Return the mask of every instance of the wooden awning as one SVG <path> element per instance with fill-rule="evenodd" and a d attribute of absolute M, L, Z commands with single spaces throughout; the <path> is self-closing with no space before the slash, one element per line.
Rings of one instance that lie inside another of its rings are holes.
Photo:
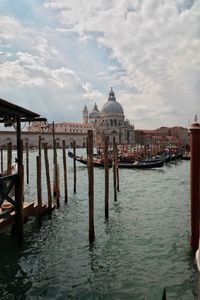
<path fill-rule="evenodd" d="M 24 108 L 9 102 L 5 100 L 0 98 L 0 123 L 6 123 L 7 119 L 8 121 L 10 120 L 14 121 L 16 118 L 20 118 L 21 122 L 40 121 L 46 121 L 46 118 L 40 118 L 40 115 Z"/>

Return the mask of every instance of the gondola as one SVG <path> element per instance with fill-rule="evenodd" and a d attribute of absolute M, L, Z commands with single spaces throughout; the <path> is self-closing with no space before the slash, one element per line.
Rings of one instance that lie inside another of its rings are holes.
<path fill-rule="evenodd" d="M 132 162 L 118 162 L 118 168 L 123 168 L 138 169 L 142 169 L 157 168 L 162 167 L 164 163 L 163 164 L 163 160 L 153 159 L 146 159 L 144 160 Z M 103 160 L 94 159 L 93 161 L 94 167 L 104 167 L 104 162 L 101 161 Z M 75 160 L 85 165 L 87 165 L 87 159 L 79 156 L 76 156 Z M 74 158 L 74 154 L 70 151 L 68 151 L 68 155 L 70 158 Z M 112 163 L 113 162 L 109 161 L 109 167 L 112 167 Z"/>

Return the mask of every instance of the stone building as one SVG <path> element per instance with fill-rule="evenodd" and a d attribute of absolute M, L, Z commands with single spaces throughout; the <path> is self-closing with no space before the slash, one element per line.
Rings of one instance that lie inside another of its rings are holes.
<path fill-rule="evenodd" d="M 130 123 L 125 117 L 123 109 L 120 103 L 116 101 L 115 95 L 112 87 L 109 94 L 108 100 L 103 106 L 99 112 L 96 102 L 93 109 L 89 114 L 88 121 L 94 125 L 94 139 L 97 146 L 103 144 L 104 135 L 107 135 L 111 144 L 114 136 L 117 144 L 134 144 L 134 126 L 130 124 Z M 85 106 L 84 111 L 86 111 Z M 85 115 L 82 116 L 85 118 Z"/>
<path fill-rule="evenodd" d="M 180 126 L 175 126 L 173 127 L 161 127 L 154 130 L 141 130 L 139 129 L 135 130 L 135 143 L 144 145 L 147 144 L 153 144 L 157 143 L 177 145 L 178 144 L 189 144 L 189 134 L 188 129 Z"/>
<path fill-rule="evenodd" d="M 111 88 L 107 102 L 105 103 L 100 111 L 99 110 L 95 102 L 93 110 L 89 112 L 85 104 L 82 114 L 83 112 L 83 122 L 62 122 L 54 124 L 54 129 L 56 133 L 77 134 L 83 134 L 87 135 L 87 130 L 93 130 L 94 134 L 94 142 L 96 145 L 103 144 L 104 135 L 107 135 L 109 138 L 109 142 L 112 143 L 114 136 L 117 144 L 134 144 L 134 127 L 125 117 L 123 109 L 120 103 L 116 101 L 115 95 L 113 89 Z M 26 131 L 31 132 L 36 132 L 40 134 L 48 133 L 52 133 L 52 123 L 51 126 L 42 122 L 35 122 L 37 123 L 30 124 Z"/>

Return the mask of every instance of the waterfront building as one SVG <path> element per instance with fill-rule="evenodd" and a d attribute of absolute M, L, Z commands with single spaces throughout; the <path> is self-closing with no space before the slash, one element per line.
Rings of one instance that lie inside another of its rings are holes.
<path fill-rule="evenodd" d="M 189 135 L 188 128 L 186 128 L 179 126 L 175 126 L 173 127 L 161 127 L 154 130 L 147 130 L 139 129 L 135 130 L 135 143 L 144 145 L 147 144 L 154 144 L 156 143 L 177 145 L 175 144 L 189 144 Z"/>
<path fill-rule="evenodd" d="M 73 134 L 73 133 L 86 135 L 88 130 L 93 130 L 94 134 L 94 142 L 96 145 L 103 144 L 104 135 L 107 135 L 111 144 L 114 136 L 117 144 L 134 144 L 134 126 L 125 118 L 124 111 L 120 103 L 116 101 L 115 95 L 113 89 L 111 88 L 108 99 L 105 103 L 100 111 L 99 110 L 95 102 L 93 110 L 89 112 L 86 104 L 83 109 L 83 122 L 65 122 L 55 123 L 54 126 L 55 133 L 60 133 Z M 50 133 L 52 130 L 52 126 L 47 125 L 41 122 L 37 122 L 37 124 L 30 124 L 26 130 L 30 132 L 45 133 Z"/>
<path fill-rule="evenodd" d="M 94 132 L 95 132 L 94 136 L 96 145 L 100 145 L 103 144 L 104 135 L 108 136 L 109 140 L 109 143 L 112 143 L 114 136 L 116 143 L 121 144 L 134 144 L 134 125 L 130 124 L 129 120 L 125 119 L 124 111 L 120 103 L 116 99 L 115 94 L 112 88 L 109 93 L 108 100 L 104 104 L 100 112 L 96 105 L 96 103 L 93 110 L 89 116 L 89 120 L 94 124 Z"/>

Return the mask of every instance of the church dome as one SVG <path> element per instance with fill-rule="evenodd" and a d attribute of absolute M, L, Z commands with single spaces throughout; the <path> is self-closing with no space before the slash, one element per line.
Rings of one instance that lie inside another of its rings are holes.
<path fill-rule="evenodd" d="M 113 113 L 124 114 L 123 108 L 122 107 L 120 103 L 116 101 L 115 95 L 113 90 L 111 86 L 111 91 L 110 91 L 108 100 L 103 106 L 101 110 L 101 113 L 111 113 L 111 114 Z"/>
<path fill-rule="evenodd" d="M 93 119 L 98 118 L 100 117 L 100 113 L 97 107 L 96 103 L 95 102 L 94 108 L 92 112 L 90 112 L 89 117 L 89 119 Z"/>

